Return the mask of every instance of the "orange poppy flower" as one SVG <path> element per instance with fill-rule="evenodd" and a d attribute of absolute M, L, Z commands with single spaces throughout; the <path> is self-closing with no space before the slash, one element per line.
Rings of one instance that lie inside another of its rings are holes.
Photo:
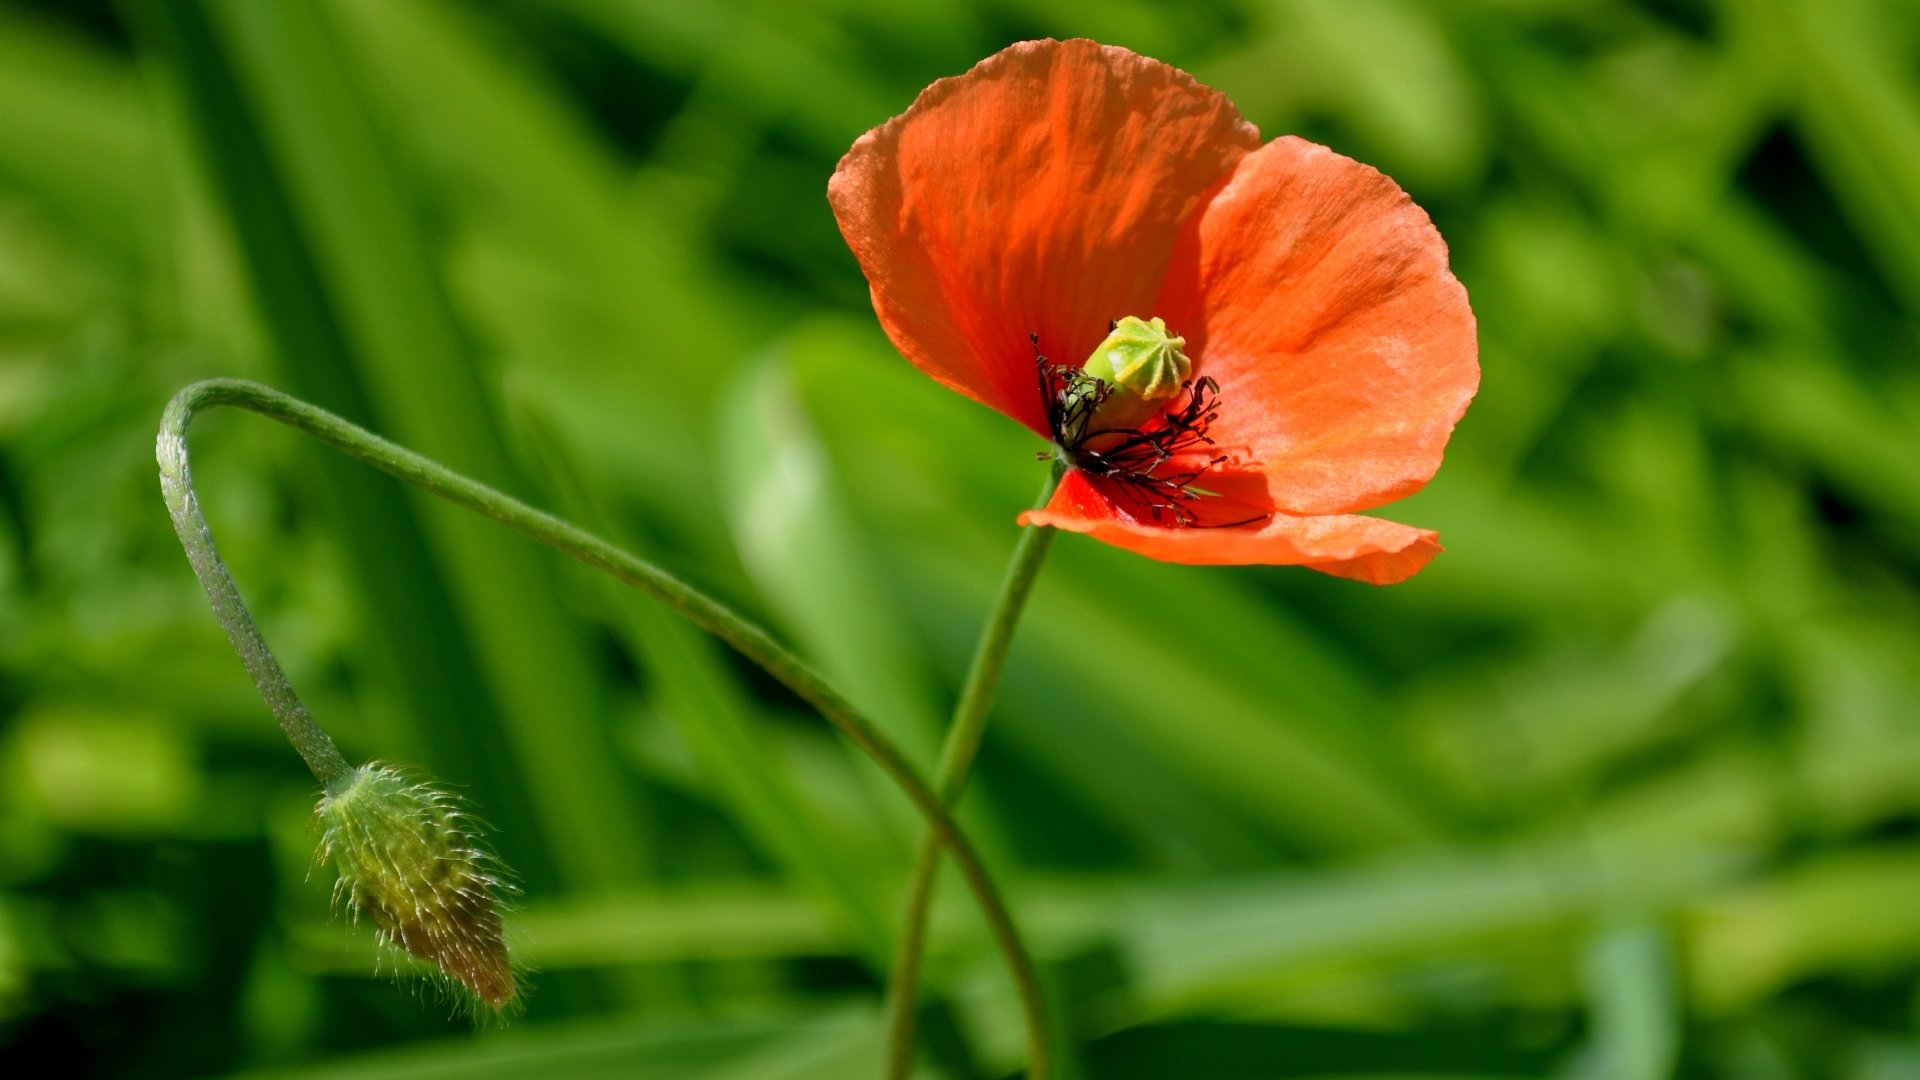
<path fill-rule="evenodd" d="M 868 278 L 878 319 L 903 355 L 932 377 L 1040 433 L 1069 467 L 1050 503 L 1020 520 L 1072 531 L 1172 563 L 1285 563 L 1379 584 L 1408 578 L 1441 550 L 1432 532 L 1356 513 L 1412 493 L 1430 479 L 1479 382 L 1475 325 L 1464 289 L 1449 270 L 1445 245 L 1425 213 L 1381 172 L 1294 136 L 1265 143 L 1225 97 L 1172 67 L 1119 48 L 1078 40 L 1022 42 L 924 90 L 908 111 L 859 138 L 835 171 L 828 194 L 842 232 Z"/>

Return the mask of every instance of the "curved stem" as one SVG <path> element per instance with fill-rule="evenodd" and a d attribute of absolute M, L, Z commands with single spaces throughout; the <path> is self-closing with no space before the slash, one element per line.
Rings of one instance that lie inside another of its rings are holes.
<path fill-rule="evenodd" d="M 197 412 L 227 405 L 266 416 L 446 500 L 468 508 L 647 593 L 726 642 L 813 706 L 901 787 L 954 858 L 979 905 L 1016 984 L 1027 1026 L 1030 1078 L 1043 1080 L 1051 1074 L 1051 1040 L 1048 1018 L 1034 967 L 1010 913 L 977 853 L 933 791 L 894 744 L 811 669 L 759 627 L 665 571 L 569 523 L 512 498 L 328 412 L 257 383 L 227 378 L 193 383 L 174 396 L 163 415 L 157 446 L 164 494 L 195 569 L 263 695 L 286 727 L 281 705 L 291 700 L 300 717 L 306 717 L 270 656 L 257 668 L 255 657 L 267 654 L 211 541 L 191 485 L 185 433 Z M 309 717 L 287 732 L 305 757 L 301 736 L 320 730 Z"/>
<path fill-rule="evenodd" d="M 178 418 L 178 434 L 170 437 L 179 396 L 168 408 L 156 446 L 162 489 L 177 535 L 218 619 L 256 686 L 286 736 L 324 788 L 346 777 L 353 771 L 333 741 L 305 708 L 253 621 L 214 542 L 194 490 L 184 433 L 192 408 L 188 405 Z"/>
<path fill-rule="evenodd" d="M 982 737 L 1018 621 L 1056 531 L 1050 527 L 1028 526 L 1019 538 L 968 671 L 942 750 L 935 782 L 941 798 L 951 807 L 962 793 Z M 892 1080 L 908 1080 L 912 1071 L 919 984 L 934 886 L 940 864 L 941 844 L 938 835 L 931 833 L 921 838 L 903 904 L 903 920 L 889 975 L 886 1014 L 888 1077 Z M 1045 506 L 1059 482 L 1063 467 L 1054 464 L 1034 505 Z"/>

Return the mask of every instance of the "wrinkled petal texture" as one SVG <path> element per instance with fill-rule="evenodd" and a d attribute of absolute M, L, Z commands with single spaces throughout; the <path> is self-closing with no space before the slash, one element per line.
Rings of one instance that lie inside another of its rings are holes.
<path fill-rule="evenodd" d="M 1154 311 L 1186 338 L 1197 371 L 1218 381 L 1222 406 L 1210 433 L 1221 446 L 1249 451 L 1275 507 L 1294 514 L 1344 514 L 1380 505 L 1418 489 L 1437 471 L 1447 439 L 1479 385 L 1475 323 L 1464 289 L 1449 271 L 1446 246 L 1427 216 L 1395 183 L 1374 169 L 1299 138 L 1282 137 L 1241 160 L 1225 185 L 1184 228 Z"/>
<path fill-rule="evenodd" d="M 1435 533 L 1386 520 L 1348 514 L 1303 516 L 1279 513 L 1257 523 L 1229 528 L 1168 527 L 1139 519 L 1078 469 L 1068 472 L 1045 508 L 1021 514 L 1021 524 L 1047 526 L 1085 534 L 1107 543 L 1161 561 L 1199 565 L 1244 564 L 1301 565 L 1336 576 L 1377 584 L 1396 584 L 1414 575 L 1441 550 Z"/>
<path fill-rule="evenodd" d="M 1149 314 L 1181 227 L 1207 194 L 1260 139 L 1224 96 L 1168 65 L 1116 48 L 1080 40 L 1025 42 L 995 54 L 964 75 L 935 82 L 901 115 L 857 140 L 829 183 L 829 198 L 842 231 L 868 279 L 879 320 L 901 353 L 931 376 L 1046 435 L 1047 429 L 1028 334 L 1037 332 L 1051 359 L 1077 366 L 1103 337 L 1112 318 Z"/>

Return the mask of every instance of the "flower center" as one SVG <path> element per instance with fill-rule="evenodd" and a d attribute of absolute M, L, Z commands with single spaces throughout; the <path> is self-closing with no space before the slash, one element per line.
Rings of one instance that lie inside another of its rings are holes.
<path fill-rule="evenodd" d="M 1165 322 L 1159 316 L 1146 321 L 1131 315 L 1113 322 L 1109 335 L 1093 352 L 1082 368 L 1085 373 L 1117 388 L 1115 398 L 1129 394 L 1145 401 L 1162 401 L 1179 393 L 1191 370 L 1191 361 L 1182 351 L 1186 338 L 1169 333 Z"/>
<path fill-rule="evenodd" d="M 1163 319 L 1121 318 L 1080 369 L 1055 364 L 1039 353 L 1039 335 L 1031 335 L 1055 453 L 1078 470 L 1109 480 L 1115 489 L 1154 519 L 1189 526 L 1201 524 L 1191 505 L 1205 494 L 1193 485 L 1229 457 L 1216 453 L 1207 429 L 1218 415 L 1219 387 L 1210 377 L 1191 378 L 1192 363 L 1183 351 L 1185 339 L 1168 331 Z"/>

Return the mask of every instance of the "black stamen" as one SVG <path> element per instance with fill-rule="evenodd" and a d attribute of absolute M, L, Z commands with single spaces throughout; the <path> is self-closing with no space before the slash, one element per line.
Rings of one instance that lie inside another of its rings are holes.
<path fill-rule="evenodd" d="M 1054 445 L 1086 473 L 1108 479 L 1116 491 L 1158 523 L 1165 517 L 1185 528 L 1227 528 L 1263 521 L 1272 515 L 1257 515 L 1233 522 L 1202 524 L 1191 506 L 1209 493 L 1192 487 L 1200 478 L 1231 459 L 1227 454 L 1217 454 L 1196 468 L 1163 476 L 1155 472 L 1176 457 L 1215 444 L 1206 431 L 1218 415 L 1219 393 L 1217 383 L 1209 377 L 1182 382 L 1182 398 L 1138 427 L 1088 429 L 1095 414 L 1114 391 L 1113 386 L 1081 370 L 1051 363 L 1039 350 L 1038 333 L 1029 335 L 1034 347 L 1039 384 Z"/>

